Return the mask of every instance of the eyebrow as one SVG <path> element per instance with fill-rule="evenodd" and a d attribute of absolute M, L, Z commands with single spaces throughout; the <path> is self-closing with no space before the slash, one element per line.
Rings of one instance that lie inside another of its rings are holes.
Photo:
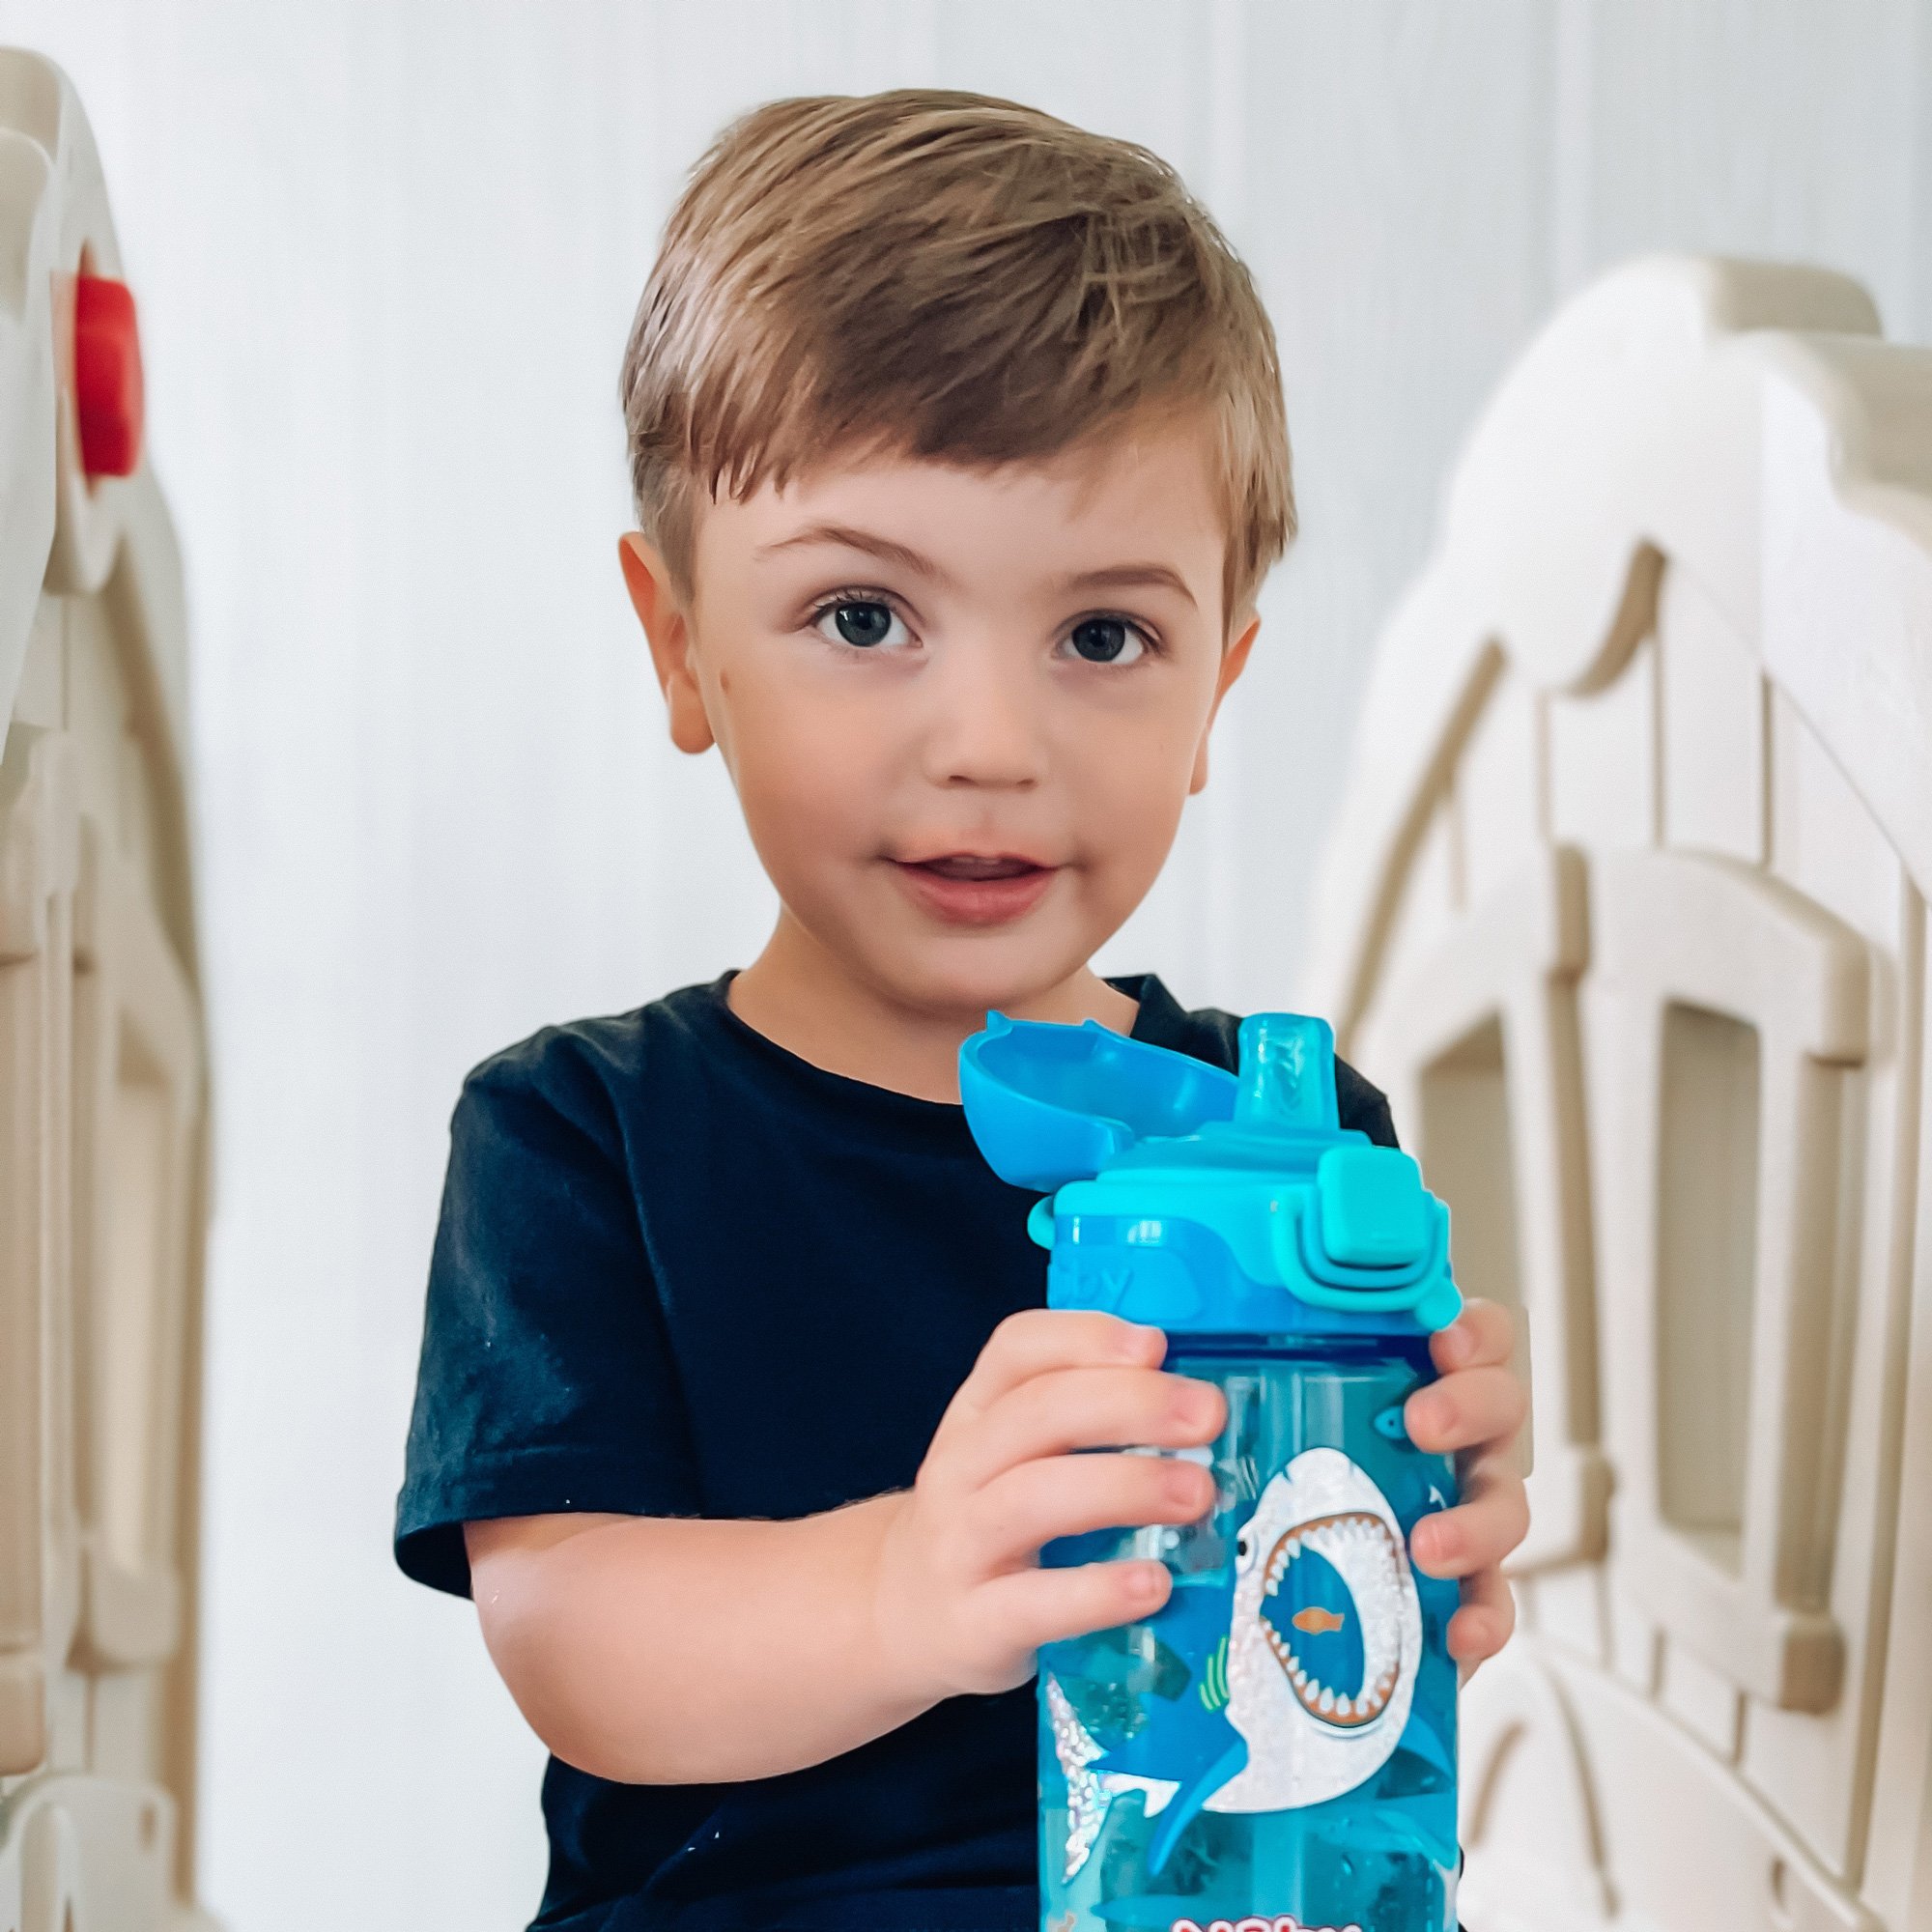
<path fill-rule="evenodd" d="M 760 558 L 797 549 L 815 547 L 839 547 L 855 550 L 894 564 L 937 583 L 951 582 L 947 573 L 935 562 L 905 544 L 857 526 L 823 522 L 813 524 L 786 538 L 759 548 Z"/>
<path fill-rule="evenodd" d="M 1152 562 L 1109 566 L 1083 573 L 1062 580 L 1062 587 L 1068 591 L 1156 587 L 1173 589 L 1191 606 L 1197 606 L 1197 601 L 1181 575 L 1170 565 Z"/>
<path fill-rule="evenodd" d="M 947 584 L 952 581 L 940 564 L 905 544 L 860 526 L 822 521 L 759 549 L 760 558 L 794 550 L 816 547 L 838 547 L 855 550 L 894 564 L 936 583 Z M 1060 580 L 1058 587 L 1065 592 L 1154 587 L 1171 589 L 1198 609 L 1197 600 L 1180 574 L 1170 565 L 1156 562 L 1129 562 L 1080 573 Z"/>

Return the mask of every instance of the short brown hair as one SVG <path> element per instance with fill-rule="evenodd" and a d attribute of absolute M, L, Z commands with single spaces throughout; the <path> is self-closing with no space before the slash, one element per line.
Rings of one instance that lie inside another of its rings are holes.
<path fill-rule="evenodd" d="M 1091 133 L 1011 101 L 957 92 L 911 90 L 768 102 L 728 127 L 700 160 L 670 217 L 625 350 L 621 388 L 638 521 L 688 588 L 695 489 L 742 497 L 797 473 L 832 449 L 866 445 L 915 457 L 991 465 L 1052 455 L 1145 408 L 1207 407 L 1216 426 L 1217 471 L 1229 526 L 1225 618 L 1244 611 L 1295 529 L 1288 440 L 1274 336 L 1247 270 L 1171 167 L 1144 148 Z"/>

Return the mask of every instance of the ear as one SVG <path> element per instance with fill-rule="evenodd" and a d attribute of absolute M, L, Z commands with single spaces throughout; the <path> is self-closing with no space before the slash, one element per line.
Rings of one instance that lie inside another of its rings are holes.
<path fill-rule="evenodd" d="M 715 741 L 692 658 L 692 638 L 687 611 L 676 591 L 664 557 L 640 532 L 632 531 L 619 539 L 619 559 L 633 607 L 644 631 L 667 707 L 671 741 L 678 749 L 693 754 L 706 751 Z"/>
<path fill-rule="evenodd" d="M 1243 628 L 1223 652 L 1215 692 L 1197 750 L 1189 785 L 1190 795 L 1202 792 L 1208 779 L 1208 749 L 1213 724 L 1223 699 L 1244 668 L 1261 625 L 1259 614 L 1250 614 Z"/>

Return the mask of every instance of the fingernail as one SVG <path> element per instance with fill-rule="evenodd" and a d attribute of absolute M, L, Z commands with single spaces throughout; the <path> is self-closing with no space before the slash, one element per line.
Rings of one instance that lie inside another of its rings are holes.
<path fill-rule="evenodd" d="M 1206 1384 L 1193 1384 L 1182 1394 L 1179 1406 L 1183 1420 L 1192 1425 L 1204 1425 L 1213 1420 L 1219 1415 L 1220 1402 L 1217 1392 Z"/>
<path fill-rule="evenodd" d="M 1205 1473 L 1189 1463 L 1175 1463 L 1168 1465 L 1164 1481 L 1165 1493 L 1171 1501 L 1179 1506 L 1205 1509 L 1207 1505 L 1204 1490 Z"/>
<path fill-rule="evenodd" d="M 1474 1344 L 1466 1325 L 1459 1321 L 1442 1331 L 1439 1337 L 1440 1352 L 1452 1366 L 1460 1366 L 1467 1362 L 1470 1357 Z"/>
<path fill-rule="evenodd" d="M 1426 1538 L 1424 1549 L 1418 1553 L 1421 1559 L 1430 1565 L 1438 1567 L 1451 1561 L 1460 1553 L 1463 1543 L 1461 1534 L 1452 1523 L 1436 1519 L 1418 1526 L 1418 1535 Z"/>
<path fill-rule="evenodd" d="M 1424 1434 L 1434 1436 L 1445 1433 L 1451 1419 L 1449 1405 L 1445 1399 L 1434 1393 L 1426 1392 L 1411 1398 L 1406 1419 L 1411 1435 L 1419 1428 Z"/>

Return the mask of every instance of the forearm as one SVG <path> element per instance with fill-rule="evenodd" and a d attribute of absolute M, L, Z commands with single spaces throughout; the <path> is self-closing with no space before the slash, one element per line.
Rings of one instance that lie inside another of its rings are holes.
<path fill-rule="evenodd" d="M 936 1699 L 936 1689 L 917 1683 L 876 1631 L 871 1599 L 880 1537 L 900 1498 L 889 1496 L 799 1521 L 752 1521 L 615 1518 L 535 1548 L 510 1525 L 473 1525 L 470 1534 L 478 1612 L 491 1655 L 527 1720 L 556 1756 L 595 1775 L 634 1784 L 734 1781 L 778 1774 L 830 1758 L 903 1723 Z"/>

